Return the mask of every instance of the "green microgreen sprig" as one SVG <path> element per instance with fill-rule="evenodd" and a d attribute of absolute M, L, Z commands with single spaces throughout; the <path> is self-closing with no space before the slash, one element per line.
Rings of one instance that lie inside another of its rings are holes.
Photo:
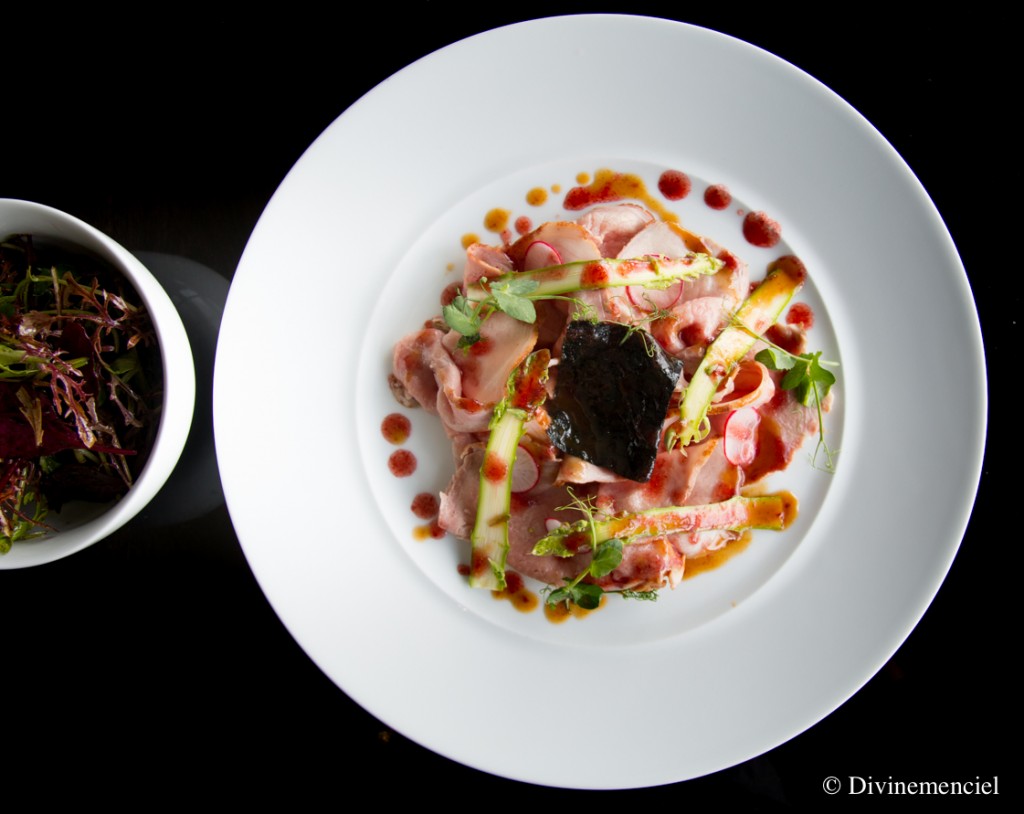
<path fill-rule="evenodd" d="M 582 581 L 588 576 L 598 579 L 612 572 L 621 563 L 623 556 L 623 542 L 618 539 L 612 539 L 596 544 L 597 535 L 595 515 L 595 508 L 592 497 L 581 499 L 570 488 L 571 504 L 557 508 L 560 511 L 574 509 L 582 513 L 589 528 L 591 543 L 590 547 L 593 553 L 590 564 L 572 579 L 565 578 L 566 585 L 560 588 L 550 588 L 544 589 L 546 604 L 555 605 L 562 603 L 575 604 L 586 610 L 593 610 L 599 607 L 604 590 L 599 585 Z"/>

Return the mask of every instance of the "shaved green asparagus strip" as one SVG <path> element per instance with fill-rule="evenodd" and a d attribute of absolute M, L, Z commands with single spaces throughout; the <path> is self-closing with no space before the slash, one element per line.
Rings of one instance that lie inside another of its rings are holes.
<path fill-rule="evenodd" d="M 508 550 L 508 525 L 510 514 L 512 474 L 519 442 L 526 423 L 546 399 L 545 383 L 548 375 L 549 351 L 541 350 L 530 355 L 509 377 L 506 397 L 495 408 L 490 425 L 490 433 L 481 467 L 476 519 L 471 536 L 472 552 L 469 581 L 470 586 L 501 591 L 506 587 L 505 568 Z"/>
<path fill-rule="evenodd" d="M 699 367 L 687 385 L 680 411 L 681 425 L 678 435 L 679 445 L 684 446 L 699 438 L 711 402 L 719 386 L 729 375 L 734 367 L 748 352 L 758 337 L 774 324 L 783 310 L 803 283 L 803 276 L 781 268 L 775 268 L 740 306 L 731 322 L 709 346 Z"/>
<path fill-rule="evenodd" d="M 587 519 L 562 525 L 537 542 L 531 554 L 570 557 L 608 540 L 617 539 L 628 545 L 643 540 L 675 533 L 689 533 L 706 530 L 720 530 L 741 531 L 749 529 L 782 530 L 795 514 L 796 500 L 790 493 L 751 497 L 737 496 L 723 502 L 694 506 L 663 507 L 635 513 L 629 513 L 593 522 Z"/>
<path fill-rule="evenodd" d="M 725 262 L 703 253 L 689 252 L 681 258 L 669 258 L 650 256 L 632 259 L 612 259 L 608 258 L 586 261 L 579 261 L 527 271 L 510 273 L 488 282 L 493 285 L 515 280 L 532 280 L 538 286 L 529 292 L 529 299 L 537 299 L 579 291 L 628 286 L 664 289 L 681 280 L 692 280 L 704 275 L 714 274 L 723 268 Z M 477 295 L 484 290 L 481 286 L 472 286 Z"/>

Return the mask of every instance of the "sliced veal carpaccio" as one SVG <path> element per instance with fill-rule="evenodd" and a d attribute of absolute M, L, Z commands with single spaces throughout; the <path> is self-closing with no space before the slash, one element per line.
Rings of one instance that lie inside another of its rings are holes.
<path fill-rule="evenodd" d="M 622 561 L 618 567 L 596 583 L 606 590 L 619 591 L 625 590 L 644 591 L 658 590 L 666 585 L 674 588 L 684 576 L 685 556 L 666 538 L 657 538 L 652 540 L 629 545 L 624 548 Z"/>
<path fill-rule="evenodd" d="M 464 291 L 484 277 L 493 280 L 513 270 L 512 260 L 499 248 L 478 242 L 469 246 L 466 252 L 466 261 L 463 274 Z"/>
<path fill-rule="evenodd" d="M 753 359 L 746 359 L 734 369 L 727 380 L 720 386 L 707 411 L 708 416 L 720 415 L 745 407 L 757 408 L 769 402 L 775 395 L 776 385 L 770 371 L 761 363 Z"/>
<path fill-rule="evenodd" d="M 526 266 L 526 258 L 531 247 L 535 243 L 545 244 L 557 253 L 561 264 L 581 261 L 596 260 L 602 257 L 600 250 L 592 235 L 577 223 L 567 222 L 548 222 L 520 238 L 508 248 L 508 255 L 517 270 L 532 270 Z M 541 253 L 533 252 L 530 257 L 541 257 Z M 537 268 L 544 266 L 533 266 Z"/>
<path fill-rule="evenodd" d="M 574 522 L 580 519 L 579 511 L 559 508 L 570 504 L 572 499 L 566 488 L 554 484 L 559 465 L 557 461 L 549 460 L 541 463 L 538 483 L 528 492 L 512 495 L 512 509 L 508 531 L 509 536 L 508 567 L 522 574 L 550 584 L 561 584 L 564 577 L 572 578 L 589 565 L 590 553 L 570 558 L 549 556 L 539 557 L 531 553 L 534 543 L 547 533 L 547 521 Z M 438 522 L 441 528 L 462 539 L 469 539 L 475 521 L 480 478 L 480 469 L 484 455 L 484 443 L 478 443 L 466 447 L 449 484 L 441 493 Z M 584 497 L 589 493 L 588 486 L 576 488 L 577 495 Z"/>
<path fill-rule="evenodd" d="M 620 257 L 619 252 L 634 236 L 650 223 L 654 222 L 654 216 L 646 209 L 636 204 L 624 203 L 615 205 L 599 206 L 590 210 L 579 218 L 578 223 L 592 235 L 603 257 Z"/>
<path fill-rule="evenodd" d="M 782 390 L 778 383 L 775 395 L 758 409 L 761 420 L 758 430 L 758 453 L 753 463 L 745 468 L 747 482 L 752 483 L 772 473 L 787 468 L 807 438 L 819 432 L 818 414 L 814 405 L 806 406 L 799 403 L 791 391 Z M 823 410 L 827 411 L 831 404 L 831 392 L 823 404 Z M 777 372 L 772 376 L 781 378 L 781 374 Z"/>
<path fill-rule="evenodd" d="M 504 386 L 510 372 L 531 350 L 536 338 L 536 328 L 499 314 L 502 319 L 489 319 L 482 330 L 483 341 L 468 349 L 456 348 L 459 334 L 428 328 L 403 338 L 396 346 L 393 359 L 393 373 L 405 389 L 427 411 L 439 414 L 448 434 L 486 432 L 494 405 L 504 394 Z"/>
<path fill-rule="evenodd" d="M 486 432 L 490 417 L 490 410 L 481 403 L 464 395 L 462 388 L 462 373 L 443 344 L 445 335 L 438 329 L 428 328 L 403 338 L 396 346 L 393 359 L 393 374 L 407 391 L 425 410 L 439 415 L 448 434 Z"/>
<path fill-rule="evenodd" d="M 467 347 L 458 347 L 462 335 L 450 330 L 441 342 L 462 373 L 462 396 L 475 400 L 491 408 L 504 397 L 509 375 L 529 354 L 535 346 L 537 338 L 537 325 L 521 322 L 501 312 L 494 312 L 480 326 L 480 340 Z"/>
<path fill-rule="evenodd" d="M 724 298 L 716 296 L 689 299 L 676 304 L 671 310 L 671 315 L 654 321 L 651 327 L 651 333 L 667 352 L 678 358 L 683 358 L 683 353 L 687 348 L 697 346 L 706 347 L 729 321 Z"/>
<path fill-rule="evenodd" d="M 729 467 L 719 446 L 721 438 L 710 438 L 702 443 L 693 445 L 684 452 L 678 448 L 658 453 L 651 479 L 645 483 L 626 481 L 602 484 L 598 492 L 597 505 L 606 514 L 641 512 L 654 508 L 668 506 L 696 505 L 730 498 L 735 492 L 735 476 L 728 471 Z"/>
<path fill-rule="evenodd" d="M 436 404 L 438 389 L 438 384 L 431 363 L 431 357 L 440 346 L 442 332 L 433 328 L 421 330 L 405 336 L 395 345 L 393 356 L 393 374 L 408 394 L 424 409 L 432 413 L 438 413 Z"/>

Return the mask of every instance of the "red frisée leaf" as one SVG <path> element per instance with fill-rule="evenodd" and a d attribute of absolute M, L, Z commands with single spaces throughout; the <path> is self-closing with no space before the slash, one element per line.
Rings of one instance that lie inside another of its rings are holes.
<path fill-rule="evenodd" d="M 0 236 L 0 405 L 0 554 L 8 550 L 13 542 L 35 534 L 49 510 L 59 510 L 60 504 L 73 500 L 106 501 L 126 492 L 146 457 L 156 425 L 155 412 L 160 406 L 160 366 L 154 328 L 143 306 L 133 304 L 134 293 L 116 270 L 83 253 L 33 242 L 31 235 Z"/>

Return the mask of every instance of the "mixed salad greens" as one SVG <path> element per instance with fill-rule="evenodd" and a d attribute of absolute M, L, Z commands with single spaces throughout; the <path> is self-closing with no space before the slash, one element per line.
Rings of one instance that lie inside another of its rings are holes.
<path fill-rule="evenodd" d="M 71 501 L 109 502 L 126 492 L 144 463 L 154 434 L 161 397 L 162 378 L 155 332 L 145 308 L 120 273 L 89 256 L 58 245 L 36 241 L 29 235 L 14 235 L 0 242 L 0 554 L 8 552 L 12 544 L 47 532 L 47 515 Z"/>

